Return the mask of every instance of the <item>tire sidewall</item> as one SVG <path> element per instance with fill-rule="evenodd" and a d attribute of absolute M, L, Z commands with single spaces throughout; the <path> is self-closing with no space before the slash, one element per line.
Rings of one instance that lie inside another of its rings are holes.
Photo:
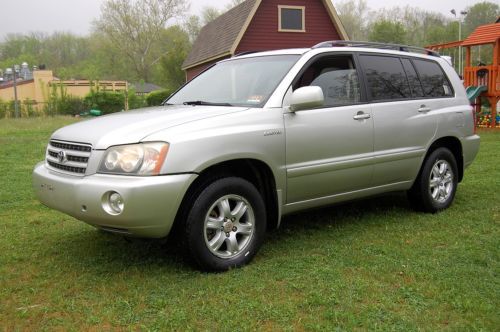
<path fill-rule="evenodd" d="M 186 224 L 186 243 L 190 256 L 202 269 L 212 271 L 224 271 L 233 267 L 238 267 L 246 264 L 253 258 L 260 247 L 265 233 L 266 225 L 266 216 L 265 205 L 261 195 L 254 185 L 243 179 L 235 177 L 229 177 L 214 181 L 201 191 L 190 210 L 187 217 Z M 213 254 L 207 246 L 205 240 L 205 218 L 211 206 L 219 199 L 224 196 L 233 194 L 245 198 L 251 206 L 255 217 L 254 232 L 246 248 L 236 256 L 229 258 L 222 258 Z"/>
<path fill-rule="evenodd" d="M 422 202 L 425 209 L 431 212 L 436 212 L 448 208 L 452 204 L 457 190 L 458 180 L 458 167 L 454 156 L 451 151 L 445 148 L 438 148 L 432 152 L 426 160 L 420 179 L 420 195 L 422 195 Z M 447 200 L 441 203 L 434 200 L 431 195 L 429 189 L 429 181 L 432 169 L 438 160 L 446 160 L 450 166 L 453 173 L 453 188 L 451 194 Z"/>

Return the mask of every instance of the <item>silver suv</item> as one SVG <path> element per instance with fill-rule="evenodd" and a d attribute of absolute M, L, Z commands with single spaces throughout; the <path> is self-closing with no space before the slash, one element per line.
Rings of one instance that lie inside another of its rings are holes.
<path fill-rule="evenodd" d="M 33 175 L 34 190 L 43 204 L 68 214 L 102 230 L 129 236 L 160 238 L 172 233 L 183 243 L 186 252 L 203 270 L 224 270 L 248 263 L 261 246 L 266 230 L 278 226 L 283 215 L 302 210 L 394 191 L 407 191 L 411 203 L 421 211 L 437 212 L 450 206 L 466 167 L 470 165 L 478 152 L 480 139 L 475 133 L 473 112 L 461 82 L 453 68 L 435 53 L 406 46 L 349 42 L 326 42 L 309 49 L 294 49 L 248 54 L 221 61 L 192 80 L 167 99 L 163 106 L 115 114 L 77 123 L 58 130 L 51 136 L 46 153 L 46 159 L 35 167 Z"/>

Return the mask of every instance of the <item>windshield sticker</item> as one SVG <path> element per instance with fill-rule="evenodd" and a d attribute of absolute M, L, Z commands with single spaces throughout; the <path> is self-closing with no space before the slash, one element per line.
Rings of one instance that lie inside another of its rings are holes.
<path fill-rule="evenodd" d="M 254 96 L 250 96 L 247 100 L 247 103 L 253 103 L 257 104 L 261 103 L 264 97 L 260 95 L 252 95 Z"/>

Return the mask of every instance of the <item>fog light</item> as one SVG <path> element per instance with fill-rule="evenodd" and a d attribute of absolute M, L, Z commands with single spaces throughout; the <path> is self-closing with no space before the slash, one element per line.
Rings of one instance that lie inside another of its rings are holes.
<path fill-rule="evenodd" d="M 104 195 L 102 200 L 102 204 L 105 211 L 110 214 L 115 215 L 117 215 L 123 212 L 124 206 L 124 201 L 122 197 L 119 193 L 112 191 L 114 192 L 109 192 Z"/>

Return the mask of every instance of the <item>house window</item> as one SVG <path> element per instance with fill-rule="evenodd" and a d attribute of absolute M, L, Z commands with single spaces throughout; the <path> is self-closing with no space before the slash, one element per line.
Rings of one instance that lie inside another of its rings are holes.
<path fill-rule="evenodd" d="M 278 8 L 278 17 L 279 25 L 278 30 L 281 32 L 305 32 L 305 6 L 283 6 L 279 5 Z"/>

